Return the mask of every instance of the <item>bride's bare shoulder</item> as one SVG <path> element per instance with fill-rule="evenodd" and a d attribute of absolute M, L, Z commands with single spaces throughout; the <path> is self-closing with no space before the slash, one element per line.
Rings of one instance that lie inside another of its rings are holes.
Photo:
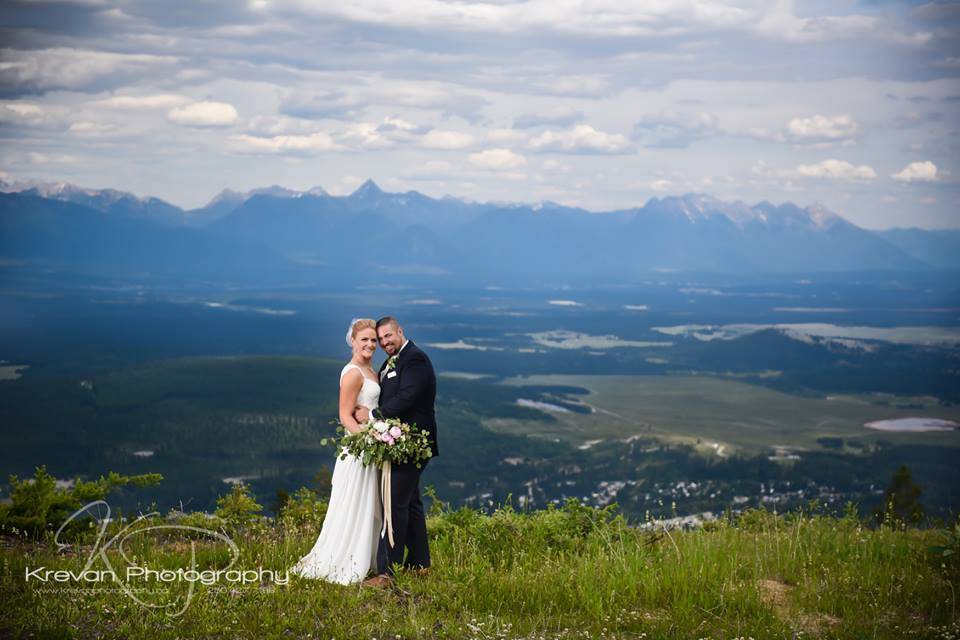
<path fill-rule="evenodd" d="M 342 369 L 340 377 L 341 386 L 347 385 L 351 386 L 358 385 L 356 386 L 362 385 L 363 377 L 362 371 L 355 365 L 349 363 Z"/>

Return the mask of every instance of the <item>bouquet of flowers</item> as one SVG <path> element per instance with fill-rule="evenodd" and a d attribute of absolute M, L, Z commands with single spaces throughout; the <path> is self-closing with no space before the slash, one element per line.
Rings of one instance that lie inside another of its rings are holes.
<path fill-rule="evenodd" d="M 338 426 L 337 431 L 343 435 L 333 440 L 332 444 L 338 444 L 342 452 L 341 459 L 350 454 L 360 459 L 365 466 L 374 465 L 383 469 L 385 461 L 396 464 L 414 462 L 418 468 L 432 455 L 427 433 L 419 429 L 414 425 L 404 423 L 395 417 L 382 420 L 372 420 L 355 433 L 348 432 L 343 426 Z M 329 439 L 323 438 L 320 443 L 325 446 Z"/>
<path fill-rule="evenodd" d="M 343 460 L 348 454 L 357 457 L 365 466 L 374 465 L 381 469 L 381 491 L 383 510 L 383 527 L 380 535 L 386 536 L 390 546 L 394 547 L 394 540 L 391 511 L 391 464 L 414 462 L 419 469 L 432 454 L 427 433 L 417 428 L 415 424 L 407 424 L 394 417 L 383 420 L 371 420 L 355 433 L 348 432 L 342 425 L 338 425 L 337 432 L 344 434 L 337 439 L 321 439 L 321 445 L 326 445 L 330 440 L 340 447 L 340 456 Z"/>

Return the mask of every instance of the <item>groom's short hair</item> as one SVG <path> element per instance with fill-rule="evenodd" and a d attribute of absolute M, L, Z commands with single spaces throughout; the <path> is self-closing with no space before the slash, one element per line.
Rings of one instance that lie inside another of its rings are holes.
<path fill-rule="evenodd" d="M 382 326 L 386 325 L 391 324 L 396 327 L 399 327 L 399 324 L 395 317 L 389 316 L 385 316 L 376 321 L 376 329 L 378 329 Z"/>

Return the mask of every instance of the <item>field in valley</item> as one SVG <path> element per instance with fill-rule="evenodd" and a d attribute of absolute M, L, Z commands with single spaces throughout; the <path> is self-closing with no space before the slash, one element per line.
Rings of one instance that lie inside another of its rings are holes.
<path fill-rule="evenodd" d="M 881 439 L 899 445 L 918 444 L 960 448 L 960 430 L 945 432 L 883 432 L 863 427 L 866 422 L 921 416 L 960 422 L 960 407 L 945 406 L 932 397 L 896 397 L 885 395 L 834 395 L 823 397 L 803 397 L 729 379 L 704 376 L 672 376 L 540 375 L 509 378 L 503 383 L 514 386 L 555 388 L 542 406 L 556 421 L 524 421 L 496 418 L 484 422 L 489 429 L 504 433 L 522 432 L 548 438 L 558 438 L 578 446 L 591 446 L 601 440 L 623 439 L 636 435 L 658 438 L 666 442 L 696 444 L 705 451 L 723 456 L 739 453 L 746 455 L 770 452 L 776 447 L 805 450 L 826 448 L 816 440 L 823 438 L 841 438 L 865 445 L 845 448 L 854 453 Z M 588 406 L 590 413 L 566 409 L 569 404 Z M 589 390 L 588 394 L 576 393 L 575 389 Z M 551 407 L 550 398 L 559 402 Z"/>

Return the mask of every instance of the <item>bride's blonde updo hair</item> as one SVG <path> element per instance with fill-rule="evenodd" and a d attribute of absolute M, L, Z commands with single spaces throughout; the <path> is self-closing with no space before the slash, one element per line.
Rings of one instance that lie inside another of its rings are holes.
<path fill-rule="evenodd" d="M 366 329 L 372 329 L 376 330 L 376 323 L 373 319 L 365 318 L 354 318 L 351 322 L 346 334 L 346 341 L 347 345 L 352 347 L 352 342 L 359 331 Z"/>

